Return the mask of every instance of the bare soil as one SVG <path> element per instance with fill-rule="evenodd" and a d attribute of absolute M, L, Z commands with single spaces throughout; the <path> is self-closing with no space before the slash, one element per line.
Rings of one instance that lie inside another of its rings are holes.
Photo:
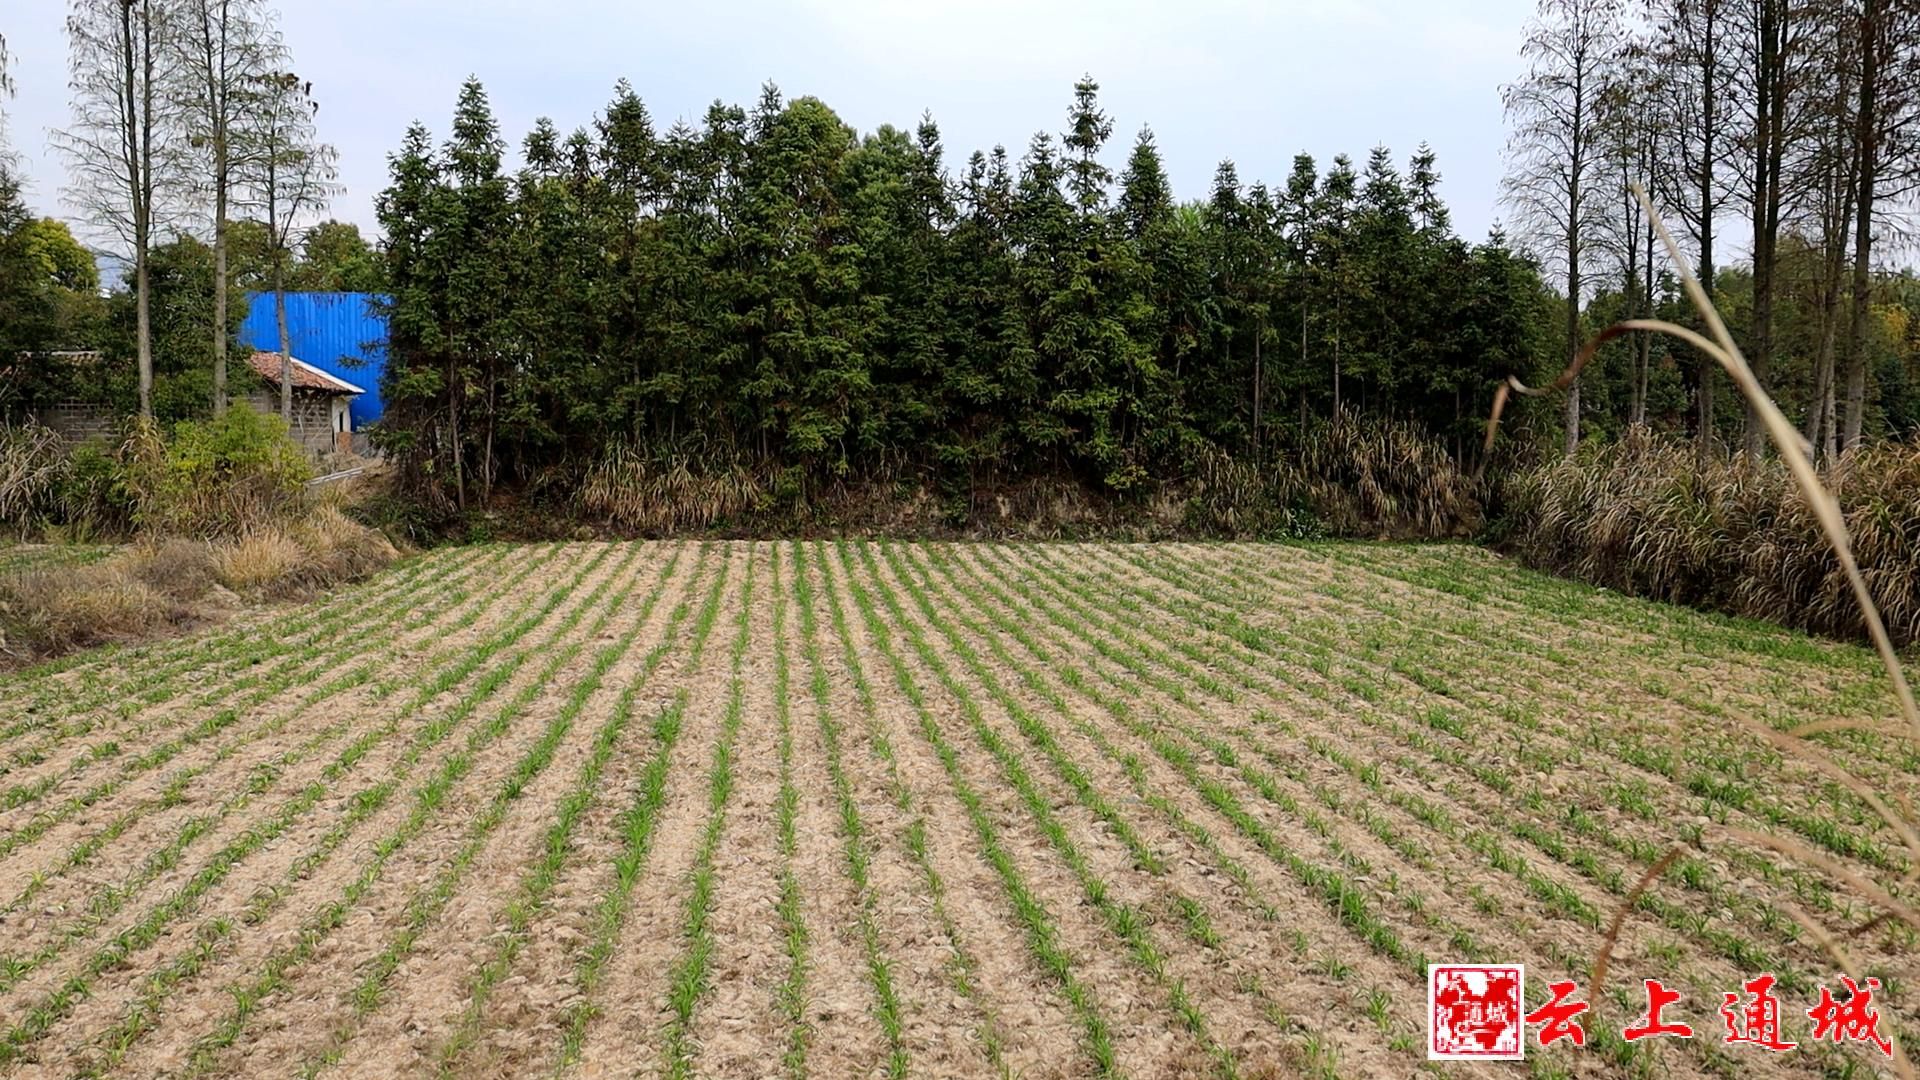
<path fill-rule="evenodd" d="M 601 1076 L 1395 1077 L 1525 1072 L 1426 1061 L 1427 962 L 1524 962 L 1531 1008 L 1562 978 L 1592 1001 L 1586 1047 L 1528 1047 L 1541 1076 L 1898 1075 L 1873 1048 L 1813 1041 L 1806 1011 L 1840 970 L 1795 915 L 1846 933 L 1851 975 L 1878 977 L 1881 1034 L 1920 1031 L 1912 932 L 1856 887 L 1863 880 L 1913 904 L 1906 843 L 1830 773 L 1754 735 L 1816 721 L 1891 716 L 1864 651 L 1552 583 L 1471 548 L 1385 545 L 980 545 L 814 541 L 575 544 L 435 554 L 328 599 L 178 639 L 0 679 L 0 974 L 0 1076 Z M 1920 748 L 1892 735 L 1822 735 L 1827 754 L 1895 808 L 1920 799 Z M 1776 974 L 1791 1054 L 1723 1044 L 1720 996 L 1764 971 Z M 1653 978 L 1677 990 L 1693 1040 L 1620 1041 Z M 1591 987 L 1593 955 L 1635 881 L 1672 849 L 1678 852 L 1625 918 L 1604 988 Z M 640 809 L 653 815 L 628 891 L 616 875 Z M 781 845 L 783 723 L 793 798 L 793 847 Z M 1781 857 L 1751 832 L 1814 849 L 1818 863 Z M 657 807 L 643 788 L 657 761 L 665 779 Z M 791 873 L 798 904 L 782 915 L 782 877 Z"/>

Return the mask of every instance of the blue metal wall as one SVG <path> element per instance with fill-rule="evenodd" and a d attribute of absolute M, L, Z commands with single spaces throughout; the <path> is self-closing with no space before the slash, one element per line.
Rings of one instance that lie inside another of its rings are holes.
<path fill-rule="evenodd" d="M 351 413 L 356 429 L 377 420 L 382 413 L 379 385 L 385 362 L 386 325 L 369 304 L 379 298 L 375 294 L 330 292 L 290 292 L 285 295 L 291 354 L 296 358 L 364 389 L 366 393 L 352 400 Z M 277 353 L 279 340 L 273 293 L 251 293 L 248 312 L 240 328 L 239 341 L 244 348 Z"/>

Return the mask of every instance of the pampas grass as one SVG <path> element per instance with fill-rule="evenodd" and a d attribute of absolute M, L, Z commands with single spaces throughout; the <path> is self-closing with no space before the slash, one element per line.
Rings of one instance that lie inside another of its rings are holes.
<path fill-rule="evenodd" d="M 1476 483 L 1462 474 L 1444 447 L 1416 425 L 1384 417 L 1362 417 L 1343 410 L 1330 420 L 1316 422 L 1278 442 L 1265 466 L 1213 449 L 1199 460 L 1186 524 L 1205 533 L 1233 536 L 1298 536 L 1319 533 L 1356 537 L 1436 538 L 1466 534 L 1476 528 L 1480 514 Z"/>
<path fill-rule="evenodd" d="M 1779 459 L 1699 462 L 1691 445 L 1635 431 L 1603 448 L 1552 460 L 1501 479 L 1504 546 L 1530 565 L 1636 595 L 1717 610 L 1845 638 L 1865 638 L 1868 628 L 1846 574 L 1788 468 Z M 1885 443 L 1850 453 L 1820 473 L 1821 481 L 1839 493 L 1843 515 L 1860 566 L 1896 645 L 1920 641 L 1920 450 L 1920 443 Z"/>
<path fill-rule="evenodd" d="M 1331 422 L 1311 426 L 1298 436 L 1289 456 L 1301 496 L 1331 530 L 1341 535 L 1405 535 L 1436 538 L 1469 532 L 1478 521 L 1478 502 L 1473 488 L 1442 444 L 1411 423 L 1382 418 L 1361 418 L 1343 410 Z"/>
<path fill-rule="evenodd" d="M 729 518 L 763 507 L 769 498 L 769 485 L 757 473 L 737 463 L 695 469 L 686 457 L 655 459 L 636 447 L 615 446 L 590 467 L 577 495 L 582 510 L 619 527 L 655 533 L 684 528 L 707 528 Z"/>
<path fill-rule="evenodd" d="M 30 422 L 18 427 L 0 425 L 0 522 L 25 529 L 46 507 L 61 475 L 64 445 L 60 435 L 48 428 Z"/>

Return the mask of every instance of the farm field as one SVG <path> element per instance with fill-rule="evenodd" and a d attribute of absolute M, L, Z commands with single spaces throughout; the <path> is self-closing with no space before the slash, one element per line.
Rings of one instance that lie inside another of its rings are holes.
<path fill-rule="evenodd" d="M 0 542 L 0 576 L 60 567 L 86 565 L 104 559 L 116 550 L 114 546 L 101 544 L 17 544 Z"/>
<path fill-rule="evenodd" d="M 74 656 L 0 682 L 0 1076 L 1274 1076 L 1863 1076 L 1890 1069 L 1877 1050 L 1812 1042 L 1805 1010 L 1838 974 L 1785 905 L 1849 929 L 1879 913 L 1826 876 L 1836 867 L 1909 895 L 1905 847 L 1854 792 L 1781 754 L 1746 728 L 1896 715 L 1868 650 L 1627 598 L 1533 574 L 1464 545 L 1074 545 L 687 541 L 440 549 L 315 603 L 172 641 Z M 1580 1047 L 1531 1045 L 1525 1064 L 1454 1067 L 1425 1060 L 1428 962 L 1525 962 L 1531 1008 L 1554 979 L 1581 983 L 1616 907 L 1674 843 L 1686 848 L 1628 916 Z M 1859 971 L 1881 979 L 1882 1034 L 1915 1032 L 1916 942 L 1894 922 L 1846 939 Z M 1792 1053 L 1721 1044 L 1720 996 L 1764 971 L 1776 974 Z M 1920 760 L 1909 743 L 1850 730 L 1817 736 L 1888 802 L 1920 796 Z M 1650 977 L 1664 981 L 1700 1037 L 1624 1042 Z M 1734 832 L 1769 831 L 1816 850 L 1832 868 L 1788 864 Z"/>

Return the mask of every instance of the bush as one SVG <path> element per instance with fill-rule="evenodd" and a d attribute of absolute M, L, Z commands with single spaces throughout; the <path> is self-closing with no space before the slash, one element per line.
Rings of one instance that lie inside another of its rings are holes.
<path fill-rule="evenodd" d="M 90 442 L 70 447 L 59 433 L 30 422 L 17 427 L 0 425 L 0 524 L 23 536 L 55 527 L 71 542 L 85 542 L 99 536 L 124 534 L 132 528 L 133 509 L 119 455 L 101 443 Z"/>
<path fill-rule="evenodd" d="M 1250 460 L 1238 459 L 1209 447 L 1202 454 L 1182 523 L 1188 530 L 1212 536 L 1304 539 L 1322 534 L 1322 524 L 1300 496 L 1297 478 L 1286 460 L 1277 460 L 1264 469 Z"/>
<path fill-rule="evenodd" d="M 327 587 L 337 582 L 362 579 L 399 558 L 399 552 L 383 534 L 357 522 L 336 507 L 322 505 L 292 525 L 286 535 L 302 550 L 302 557 L 296 569 L 287 575 L 279 587 L 281 595 L 294 595 Z"/>
<path fill-rule="evenodd" d="M 297 598 L 343 581 L 358 580 L 388 565 L 399 555 L 384 535 L 351 519 L 335 507 L 321 505 L 305 517 L 283 527 L 260 527 L 241 537 L 219 543 L 212 548 L 213 571 L 224 586 L 244 595 Z"/>
<path fill-rule="evenodd" d="M 137 528 L 141 540 L 114 559 L 78 570 L 64 568 L 0 578 L 0 653 L 17 658 L 52 654 L 105 641 L 131 640 L 152 635 L 165 626 L 211 614 L 207 601 L 217 585 L 253 597 L 291 598 L 374 573 L 399 556 L 386 537 L 348 518 L 336 504 L 310 499 L 304 486 L 311 470 L 280 420 L 238 405 L 219 420 L 180 423 L 168 440 L 152 422 L 132 421 L 117 447 L 85 445 L 70 450 L 46 428 L 0 429 L 0 523 L 67 534 L 69 540 Z"/>
<path fill-rule="evenodd" d="M 305 507 L 304 484 L 313 475 L 303 452 L 290 438 L 284 421 L 238 403 L 218 419 L 177 424 L 170 440 L 162 439 L 153 425 L 136 422 L 120 454 L 135 507 L 135 525 L 146 531 L 201 537 L 235 537 L 295 516 Z"/>
<path fill-rule="evenodd" d="M 1629 593 L 1763 619 L 1835 636 L 1860 637 L 1865 627 L 1839 563 L 1782 461 L 1718 458 L 1701 467 L 1692 445 L 1635 431 L 1613 445 L 1594 447 L 1511 474 L 1500 483 L 1503 508 L 1497 536 L 1501 545 L 1531 565 Z M 1839 498 L 1863 573 L 1896 642 L 1920 641 L 1920 443 L 1891 441 L 1849 453 L 1824 471 L 1823 479 Z"/>
<path fill-rule="evenodd" d="M 1336 535 L 1438 538 L 1469 535 L 1479 529 L 1481 502 L 1476 485 L 1462 474 L 1446 448 L 1417 424 L 1385 418 L 1361 418 L 1343 411 L 1331 421 L 1311 426 L 1297 437 L 1293 455 L 1301 497 Z"/>
<path fill-rule="evenodd" d="M 58 434 L 36 424 L 0 428 L 0 524 L 22 533 L 56 527 L 69 539 L 82 540 L 133 532 L 206 538 L 237 536 L 271 523 L 296 518 L 305 510 L 304 482 L 312 476 L 303 451 L 289 438 L 283 421 L 238 404 L 219 420 L 178 423 L 169 439 L 151 422 L 131 419 L 116 444 L 91 442 L 69 447 Z"/>
<path fill-rule="evenodd" d="M 69 538 L 75 540 L 128 534 L 133 531 L 135 511 L 125 472 L 117 455 L 99 443 L 89 442 L 75 447 L 69 452 L 56 484 L 50 523 L 62 526 Z"/>
<path fill-rule="evenodd" d="M 219 580 L 218 566 L 213 549 L 205 543 L 176 538 L 144 542 L 124 555 L 129 572 L 139 581 L 174 600 L 191 601 L 205 596 Z"/>

